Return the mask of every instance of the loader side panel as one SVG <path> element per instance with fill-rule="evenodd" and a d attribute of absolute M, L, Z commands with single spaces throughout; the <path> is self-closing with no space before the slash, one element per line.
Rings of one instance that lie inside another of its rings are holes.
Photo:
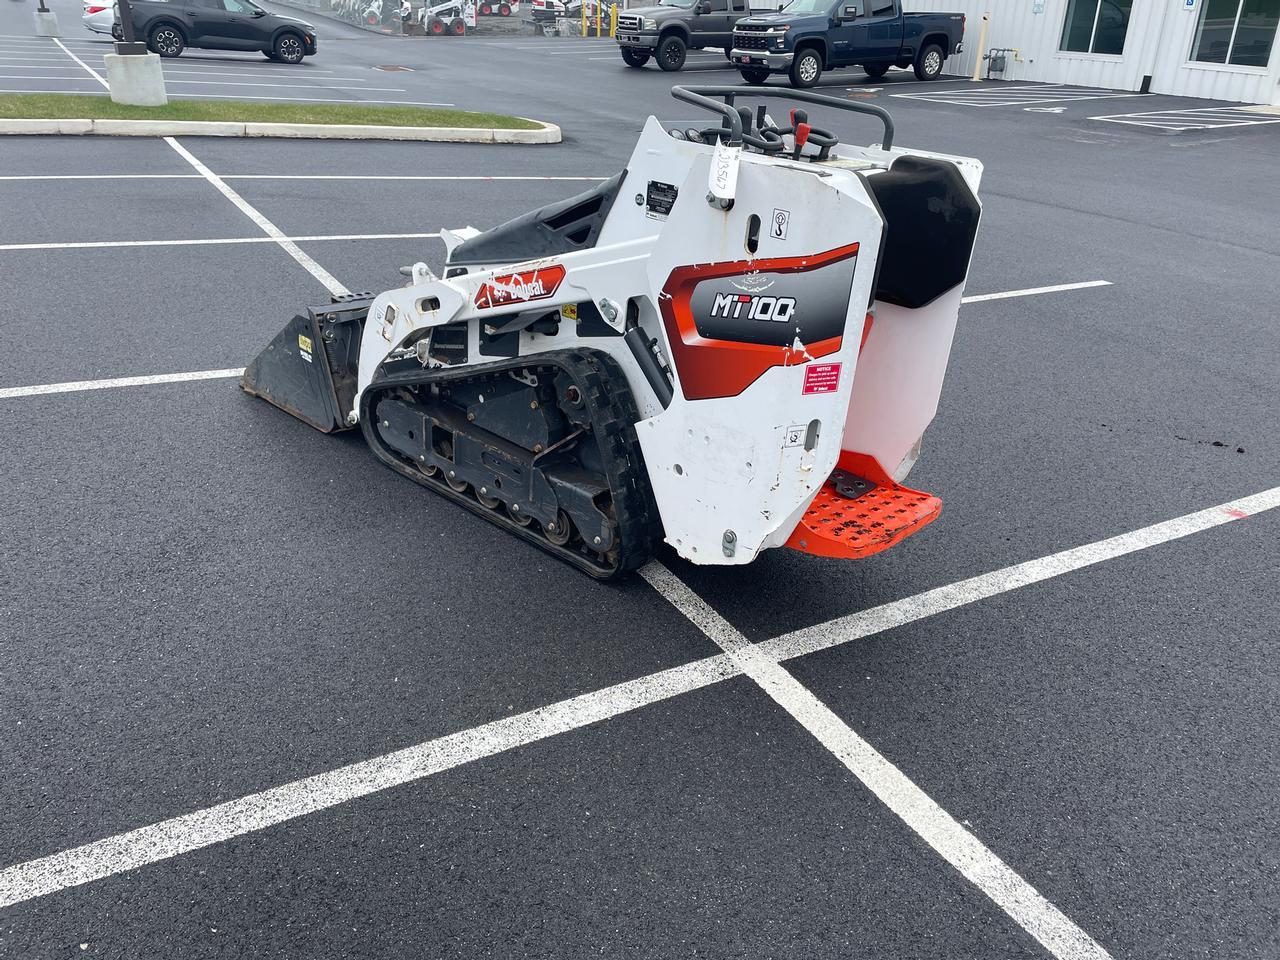
<path fill-rule="evenodd" d="M 787 258 L 745 260 L 680 266 L 671 272 L 658 301 L 684 396 L 690 400 L 737 396 L 770 367 L 797 364 L 835 353 L 841 349 L 859 244 L 855 242 L 820 253 Z"/>
<path fill-rule="evenodd" d="M 909 456 L 936 413 L 981 212 L 977 198 L 955 163 L 927 157 L 901 156 L 888 171 L 863 177 L 887 224 L 873 304 L 875 317 L 859 358 L 844 435 L 843 450 L 875 459 L 886 474 L 902 479 L 910 466 Z"/>

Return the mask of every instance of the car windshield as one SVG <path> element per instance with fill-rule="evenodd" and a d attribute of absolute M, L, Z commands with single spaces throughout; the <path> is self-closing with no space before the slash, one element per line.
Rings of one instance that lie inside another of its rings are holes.
<path fill-rule="evenodd" d="M 831 0 L 793 0 L 784 7 L 782 12 L 793 14 L 806 14 L 825 13 L 831 6 Z"/>

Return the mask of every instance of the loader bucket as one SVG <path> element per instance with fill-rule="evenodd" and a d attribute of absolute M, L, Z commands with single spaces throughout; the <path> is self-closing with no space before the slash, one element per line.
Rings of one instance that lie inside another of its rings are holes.
<path fill-rule="evenodd" d="M 323 432 L 328 433 L 349 429 L 348 414 L 352 409 L 357 388 L 358 360 L 361 334 L 372 296 L 362 294 L 337 299 L 332 304 L 295 315 L 249 365 L 242 376 L 241 387 L 249 394 L 263 399 Z"/>

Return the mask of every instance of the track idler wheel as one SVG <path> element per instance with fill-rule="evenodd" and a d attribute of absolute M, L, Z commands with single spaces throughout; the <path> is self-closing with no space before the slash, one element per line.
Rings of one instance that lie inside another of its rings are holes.
<path fill-rule="evenodd" d="M 541 524 L 543 531 L 549 541 L 556 546 L 564 546 L 568 544 L 573 534 L 573 526 L 571 520 L 564 511 L 560 510 L 553 521 Z"/>

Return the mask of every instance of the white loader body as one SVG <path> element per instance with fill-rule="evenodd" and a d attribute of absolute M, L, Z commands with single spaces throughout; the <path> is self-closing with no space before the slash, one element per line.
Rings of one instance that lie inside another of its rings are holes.
<path fill-rule="evenodd" d="M 639 416 L 634 428 L 665 539 L 683 557 L 699 564 L 744 564 L 766 548 L 787 545 L 829 556 L 856 556 L 882 549 L 937 515 L 937 499 L 899 487 L 936 412 L 977 224 L 978 161 L 907 150 L 838 145 L 815 161 L 812 145 L 765 153 L 673 135 L 651 116 L 622 175 L 573 207 L 547 211 L 531 225 L 443 233 L 450 255 L 440 279 L 419 263 L 408 286 L 381 293 L 369 307 L 360 342 L 356 395 L 344 413 L 349 426 L 362 417 L 362 397 L 387 366 L 413 357 L 425 368 L 482 369 L 492 356 L 528 358 L 583 346 L 610 355 L 624 374 Z M 434 327 L 460 332 L 465 323 L 465 362 L 437 356 L 426 345 Z M 519 260 L 485 254 L 502 246 L 504 231 L 538 249 L 548 236 L 552 252 Z M 861 501 L 872 512 L 855 523 L 840 512 L 873 488 L 881 499 Z M 896 526 L 872 516 L 882 509 L 903 515 Z M 831 540 L 821 525 L 832 520 L 847 531 Z M 567 236 L 553 232 L 580 222 Z"/>

